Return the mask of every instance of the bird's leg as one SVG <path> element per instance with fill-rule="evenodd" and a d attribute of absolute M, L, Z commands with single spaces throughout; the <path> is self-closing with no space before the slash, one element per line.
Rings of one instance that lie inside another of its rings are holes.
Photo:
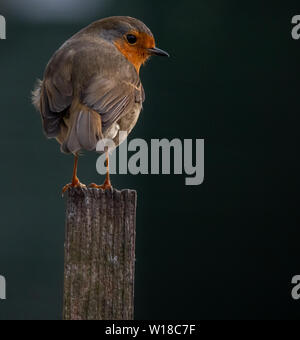
<path fill-rule="evenodd" d="M 106 150 L 106 170 L 107 170 L 105 182 L 101 185 L 100 186 L 93 183 L 88 186 L 91 188 L 93 188 L 105 190 L 111 190 L 112 188 L 111 181 L 110 181 L 109 164 L 109 154 L 107 148 Z"/>
<path fill-rule="evenodd" d="M 75 155 L 74 164 L 73 174 L 72 181 L 70 184 L 68 184 L 63 188 L 62 193 L 64 194 L 68 189 L 78 187 L 87 187 L 84 184 L 80 183 L 80 182 L 77 176 L 78 159 L 78 155 Z"/>

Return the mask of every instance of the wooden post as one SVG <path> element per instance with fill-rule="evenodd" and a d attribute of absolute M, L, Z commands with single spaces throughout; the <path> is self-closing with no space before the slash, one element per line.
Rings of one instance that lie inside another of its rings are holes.
<path fill-rule="evenodd" d="M 67 202 L 66 221 L 64 293 L 64 307 L 63 316 L 65 320 L 132 320 L 134 316 L 134 281 L 135 259 L 136 211 L 136 203 L 137 195 L 135 191 L 125 190 L 121 192 L 116 190 L 108 191 L 93 189 L 78 189 L 69 189 Z"/>

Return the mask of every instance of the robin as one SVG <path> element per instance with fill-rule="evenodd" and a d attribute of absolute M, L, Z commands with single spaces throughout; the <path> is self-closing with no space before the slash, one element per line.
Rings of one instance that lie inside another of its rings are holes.
<path fill-rule="evenodd" d="M 36 88 L 33 92 L 33 103 L 41 115 L 44 133 L 49 138 L 55 138 L 60 143 L 62 153 L 73 154 L 75 158 L 72 182 L 63 188 L 63 193 L 72 187 L 83 187 L 77 176 L 78 157 L 81 150 L 94 151 L 99 141 L 105 138 L 113 140 L 116 146 L 123 142 L 119 137 L 119 131 L 127 131 L 127 135 L 132 131 L 139 117 L 145 97 L 144 90 L 139 76 L 140 68 L 151 56 L 169 56 L 168 53 L 156 47 L 155 40 L 149 28 L 142 22 L 134 18 L 121 16 L 102 19 L 93 23 L 76 34 L 63 44 L 55 53 L 47 65 L 43 81 L 39 80 Z M 106 160 L 107 174 L 104 184 L 100 186 L 92 184 L 88 187 L 103 189 L 112 189 L 109 173 L 109 157 L 108 152 L 106 148 Z"/>

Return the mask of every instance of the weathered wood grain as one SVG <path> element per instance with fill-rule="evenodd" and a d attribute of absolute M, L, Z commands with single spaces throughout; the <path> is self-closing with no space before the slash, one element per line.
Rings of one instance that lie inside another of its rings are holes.
<path fill-rule="evenodd" d="M 73 189 L 68 191 L 66 219 L 65 254 L 64 295 L 64 307 L 63 316 L 65 320 L 132 320 L 134 316 L 134 282 L 135 260 L 136 214 L 136 205 L 137 195 L 135 191 L 125 190 L 121 192 L 116 190 L 108 191 L 93 189 Z"/>

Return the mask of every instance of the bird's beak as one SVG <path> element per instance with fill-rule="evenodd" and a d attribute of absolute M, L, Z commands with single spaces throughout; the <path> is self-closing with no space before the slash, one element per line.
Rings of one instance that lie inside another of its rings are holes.
<path fill-rule="evenodd" d="M 159 56 L 170 57 L 170 55 L 166 52 L 160 49 L 155 47 L 156 48 L 152 48 L 148 49 L 148 50 L 151 56 L 152 55 Z"/>

